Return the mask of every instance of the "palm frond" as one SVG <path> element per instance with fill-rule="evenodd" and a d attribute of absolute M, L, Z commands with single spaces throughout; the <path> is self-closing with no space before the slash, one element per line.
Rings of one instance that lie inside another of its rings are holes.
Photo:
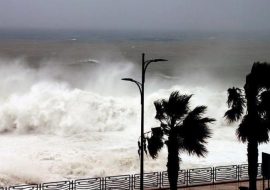
<path fill-rule="evenodd" d="M 256 131 L 258 131 L 257 134 L 258 143 L 265 143 L 269 142 L 270 138 L 269 140 L 269 134 L 270 128 L 269 123 L 270 125 L 269 119 L 265 119 L 267 120 L 260 120 L 259 130 Z"/>
<path fill-rule="evenodd" d="M 180 128 L 180 132 L 186 138 L 190 138 L 196 141 L 204 142 L 204 139 L 208 138 L 211 136 L 211 132 L 208 126 L 208 124 L 209 124 L 215 121 L 215 119 L 206 117 L 203 118 L 202 116 L 205 112 L 206 110 L 206 106 L 199 106 L 195 108 L 195 109 L 188 113 L 188 114 L 185 118 L 181 127 Z"/>
<path fill-rule="evenodd" d="M 256 132 L 257 140 L 259 144 L 264 143 L 268 143 L 270 139 L 269 138 L 269 121 L 261 120 L 260 122 L 262 123 L 258 126 L 258 130 L 256 130 Z"/>
<path fill-rule="evenodd" d="M 229 108 L 230 108 L 227 112 L 226 110 L 224 117 L 230 122 L 238 121 L 241 117 L 242 116 L 244 111 L 245 105 L 246 102 L 241 89 L 233 87 L 228 89 L 228 98 L 227 103 Z"/>
<path fill-rule="evenodd" d="M 179 129 L 179 134 L 183 139 L 183 144 L 182 149 L 183 149 L 187 150 L 190 154 L 193 153 L 197 154 L 199 156 L 203 156 L 206 150 L 204 146 L 205 143 L 207 138 L 211 137 L 211 131 L 208 125 L 209 124 L 215 121 L 215 119 L 206 117 L 202 117 L 206 110 L 206 106 L 199 106 L 195 108 L 195 109 L 188 113 L 188 114 L 185 118 L 182 125 L 178 127 Z M 201 152 L 200 154 L 200 150 L 201 148 Z"/>
<path fill-rule="evenodd" d="M 189 114 L 190 116 L 191 114 L 195 116 L 201 117 L 202 114 L 204 114 L 207 108 L 206 106 L 198 106 L 194 108 Z"/>
<path fill-rule="evenodd" d="M 260 116 L 267 120 L 270 120 L 270 91 L 268 90 L 266 90 L 262 92 L 259 97 L 258 105 L 258 109 Z"/>
<path fill-rule="evenodd" d="M 163 126 L 159 127 L 157 127 L 151 128 L 152 134 L 152 136 L 159 137 L 161 137 L 162 139 L 163 133 L 163 127 L 162 129 Z"/>
<path fill-rule="evenodd" d="M 164 119 L 165 119 L 165 115 L 166 115 L 163 105 L 163 100 L 158 100 L 154 102 L 154 103 L 156 110 L 156 114 L 155 118 L 161 121 Z"/>
<path fill-rule="evenodd" d="M 248 118 L 248 116 L 245 116 L 242 120 L 242 121 L 239 125 L 239 126 L 236 130 L 236 135 L 239 141 L 243 142 L 243 143 L 247 142 L 247 141 L 251 134 L 251 129 L 252 127 L 250 122 Z"/>
<path fill-rule="evenodd" d="M 168 101 L 163 101 L 163 105 L 166 113 L 167 113 L 169 117 L 177 119 L 181 119 L 184 115 L 188 113 L 189 109 L 189 101 L 192 96 L 193 95 L 182 95 L 177 91 L 173 91 L 170 96 Z"/>
<path fill-rule="evenodd" d="M 157 158 L 159 152 L 163 146 L 164 145 L 163 138 L 163 132 L 161 128 L 162 127 L 155 127 L 157 128 L 152 128 L 152 134 L 150 138 L 147 138 L 147 142 L 148 146 L 147 145 L 148 151 L 149 153 L 152 158 L 155 159 Z"/>
<path fill-rule="evenodd" d="M 269 141 L 269 134 L 268 136 L 269 128 L 269 123 L 264 120 L 262 120 L 259 118 L 255 119 L 257 120 L 251 119 L 249 115 L 246 115 L 243 119 L 238 128 L 236 131 L 236 134 L 239 140 L 246 143 L 249 138 L 254 138 L 256 139 L 258 143 L 264 143 Z"/>
<path fill-rule="evenodd" d="M 187 151 L 189 155 L 195 154 L 199 157 L 205 157 L 205 156 L 207 153 L 208 152 L 206 147 L 203 143 L 191 141 L 189 141 L 186 139 L 185 139 L 182 146 L 185 148 L 181 148 L 186 151 Z"/>
<path fill-rule="evenodd" d="M 232 109 L 227 110 L 224 115 L 224 116 L 229 123 L 232 123 L 236 121 L 240 120 L 240 119 L 242 115 L 243 114 L 239 114 L 240 110 L 239 112 L 239 109 L 232 108 Z"/>

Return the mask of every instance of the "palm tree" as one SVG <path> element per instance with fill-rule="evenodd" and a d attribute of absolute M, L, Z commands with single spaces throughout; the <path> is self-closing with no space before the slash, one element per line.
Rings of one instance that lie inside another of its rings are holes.
<path fill-rule="evenodd" d="M 246 79 L 246 83 L 243 89 L 233 87 L 233 88 L 228 89 L 228 99 L 227 101 L 229 109 L 225 114 L 226 119 L 230 122 L 234 122 L 242 119 L 236 132 L 238 139 L 244 143 L 247 142 L 248 171 L 249 179 L 249 190 L 256 190 L 256 185 L 258 158 L 258 144 L 268 142 L 269 138 L 268 134 L 270 125 L 270 79 L 269 80 L 270 73 L 270 64 L 258 62 L 254 63 L 250 74 L 247 75 Z M 246 112 L 244 116 L 243 115 L 246 107 Z"/>
<path fill-rule="evenodd" d="M 160 127 L 152 128 L 151 135 L 150 137 L 146 137 L 148 151 L 150 155 L 154 160 L 157 156 L 164 144 L 166 144 L 168 151 L 168 157 L 167 168 L 169 181 L 171 190 L 177 190 L 177 182 L 178 176 L 180 159 L 179 155 L 180 151 L 186 151 L 190 154 L 195 154 L 198 156 L 205 156 L 207 150 L 205 146 L 206 142 L 206 139 L 210 137 L 210 130 L 208 124 L 216 120 L 206 117 L 202 117 L 206 110 L 206 106 L 199 106 L 192 110 L 190 110 L 189 102 L 192 95 L 182 95 L 178 91 L 172 92 L 168 100 L 163 99 L 155 101 L 154 103 L 156 110 L 156 114 L 155 118 L 160 121 L 161 124 Z"/>

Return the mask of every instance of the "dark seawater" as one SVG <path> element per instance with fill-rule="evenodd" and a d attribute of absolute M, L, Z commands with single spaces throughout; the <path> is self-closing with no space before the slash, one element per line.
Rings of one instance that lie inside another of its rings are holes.
<path fill-rule="evenodd" d="M 155 77 L 162 75 L 165 79 L 177 80 L 181 79 L 181 82 L 186 85 L 190 85 L 194 83 L 202 85 L 208 85 L 218 87 L 226 87 L 231 84 L 239 85 L 243 85 L 245 76 L 249 71 L 254 61 L 266 61 L 270 60 L 270 34 L 265 32 L 207 32 L 185 31 L 181 32 L 177 31 L 84 31 L 59 30 L 55 31 L 45 30 L 20 30 L 14 31 L 0 30 L 0 38 L 2 46 L 0 46 L 0 56 L 9 58 L 22 57 L 33 66 L 38 66 L 42 60 L 55 59 L 71 63 L 75 63 L 79 61 L 91 59 L 108 59 L 111 61 L 118 61 L 125 60 L 137 63 L 137 70 L 141 60 L 141 53 L 146 53 L 146 58 L 167 58 L 169 62 L 152 65 L 150 72 Z"/>

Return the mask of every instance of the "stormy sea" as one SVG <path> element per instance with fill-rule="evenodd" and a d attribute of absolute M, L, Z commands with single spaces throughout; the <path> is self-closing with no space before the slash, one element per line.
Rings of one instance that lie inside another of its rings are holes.
<path fill-rule="evenodd" d="M 159 58 L 167 59 L 169 61 L 153 63 L 147 68 L 145 88 L 145 131 L 160 125 L 155 119 L 155 110 L 153 102 L 159 99 L 168 98 L 170 93 L 177 90 L 184 94 L 193 94 L 191 101 L 191 106 L 204 105 L 208 107 L 206 115 L 215 118 L 216 122 L 211 124 L 212 136 L 208 141 L 207 147 L 209 152 L 205 158 L 198 158 L 181 152 L 181 169 L 246 163 L 246 145 L 239 142 L 235 134 L 237 123 L 231 124 L 225 120 L 224 115 L 227 108 L 227 89 L 233 86 L 242 87 L 245 83 L 245 77 L 250 71 L 253 61 L 270 61 L 270 39 L 267 34 L 241 33 L 164 32 L 74 31 L 0 31 L 0 38 L 0 186 L 30 183 L 37 183 L 69 179 L 139 173 L 139 160 L 137 143 L 140 133 L 140 95 L 136 85 L 121 80 L 121 78 L 128 77 L 140 80 L 141 74 L 141 54 L 145 53 L 146 59 Z M 166 170 L 167 151 L 165 147 L 156 160 L 146 156 L 145 171 L 161 171 Z M 259 151 L 270 152 L 270 145 L 260 145 Z"/>

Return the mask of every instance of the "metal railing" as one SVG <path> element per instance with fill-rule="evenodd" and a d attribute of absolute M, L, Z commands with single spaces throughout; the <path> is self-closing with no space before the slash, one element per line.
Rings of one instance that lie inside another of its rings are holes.
<path fill-rule="evenodd" d="M 7 187 L 0 187 L 0 190 L 110 190 L 114 189 L 119 190 L 135 190 L 140 189 L 140 174 L 135 174 L 133 175 L 124 175 L 93 178 L 79 179 L 45 183 L 41 184 L 23 185 L 19 185 Z M 190 169 L 186 170 L 180 170 L 178 177 L 178 187 L 196 186 L 205 185 L 218 184 L 231 182 L 244 181 L 248 180 L 248 164 L 243 164 L 241 165 L 232 165 L 212 167 Z M 144 189 L 153 189 L 168 188 L 169 186 L 168 173 L 165 171 L 161 172 L 153 172 L 144 174 Z M 258 178 L 262 178 L 261 171 L 261 164 L 258 164 Z"/>

